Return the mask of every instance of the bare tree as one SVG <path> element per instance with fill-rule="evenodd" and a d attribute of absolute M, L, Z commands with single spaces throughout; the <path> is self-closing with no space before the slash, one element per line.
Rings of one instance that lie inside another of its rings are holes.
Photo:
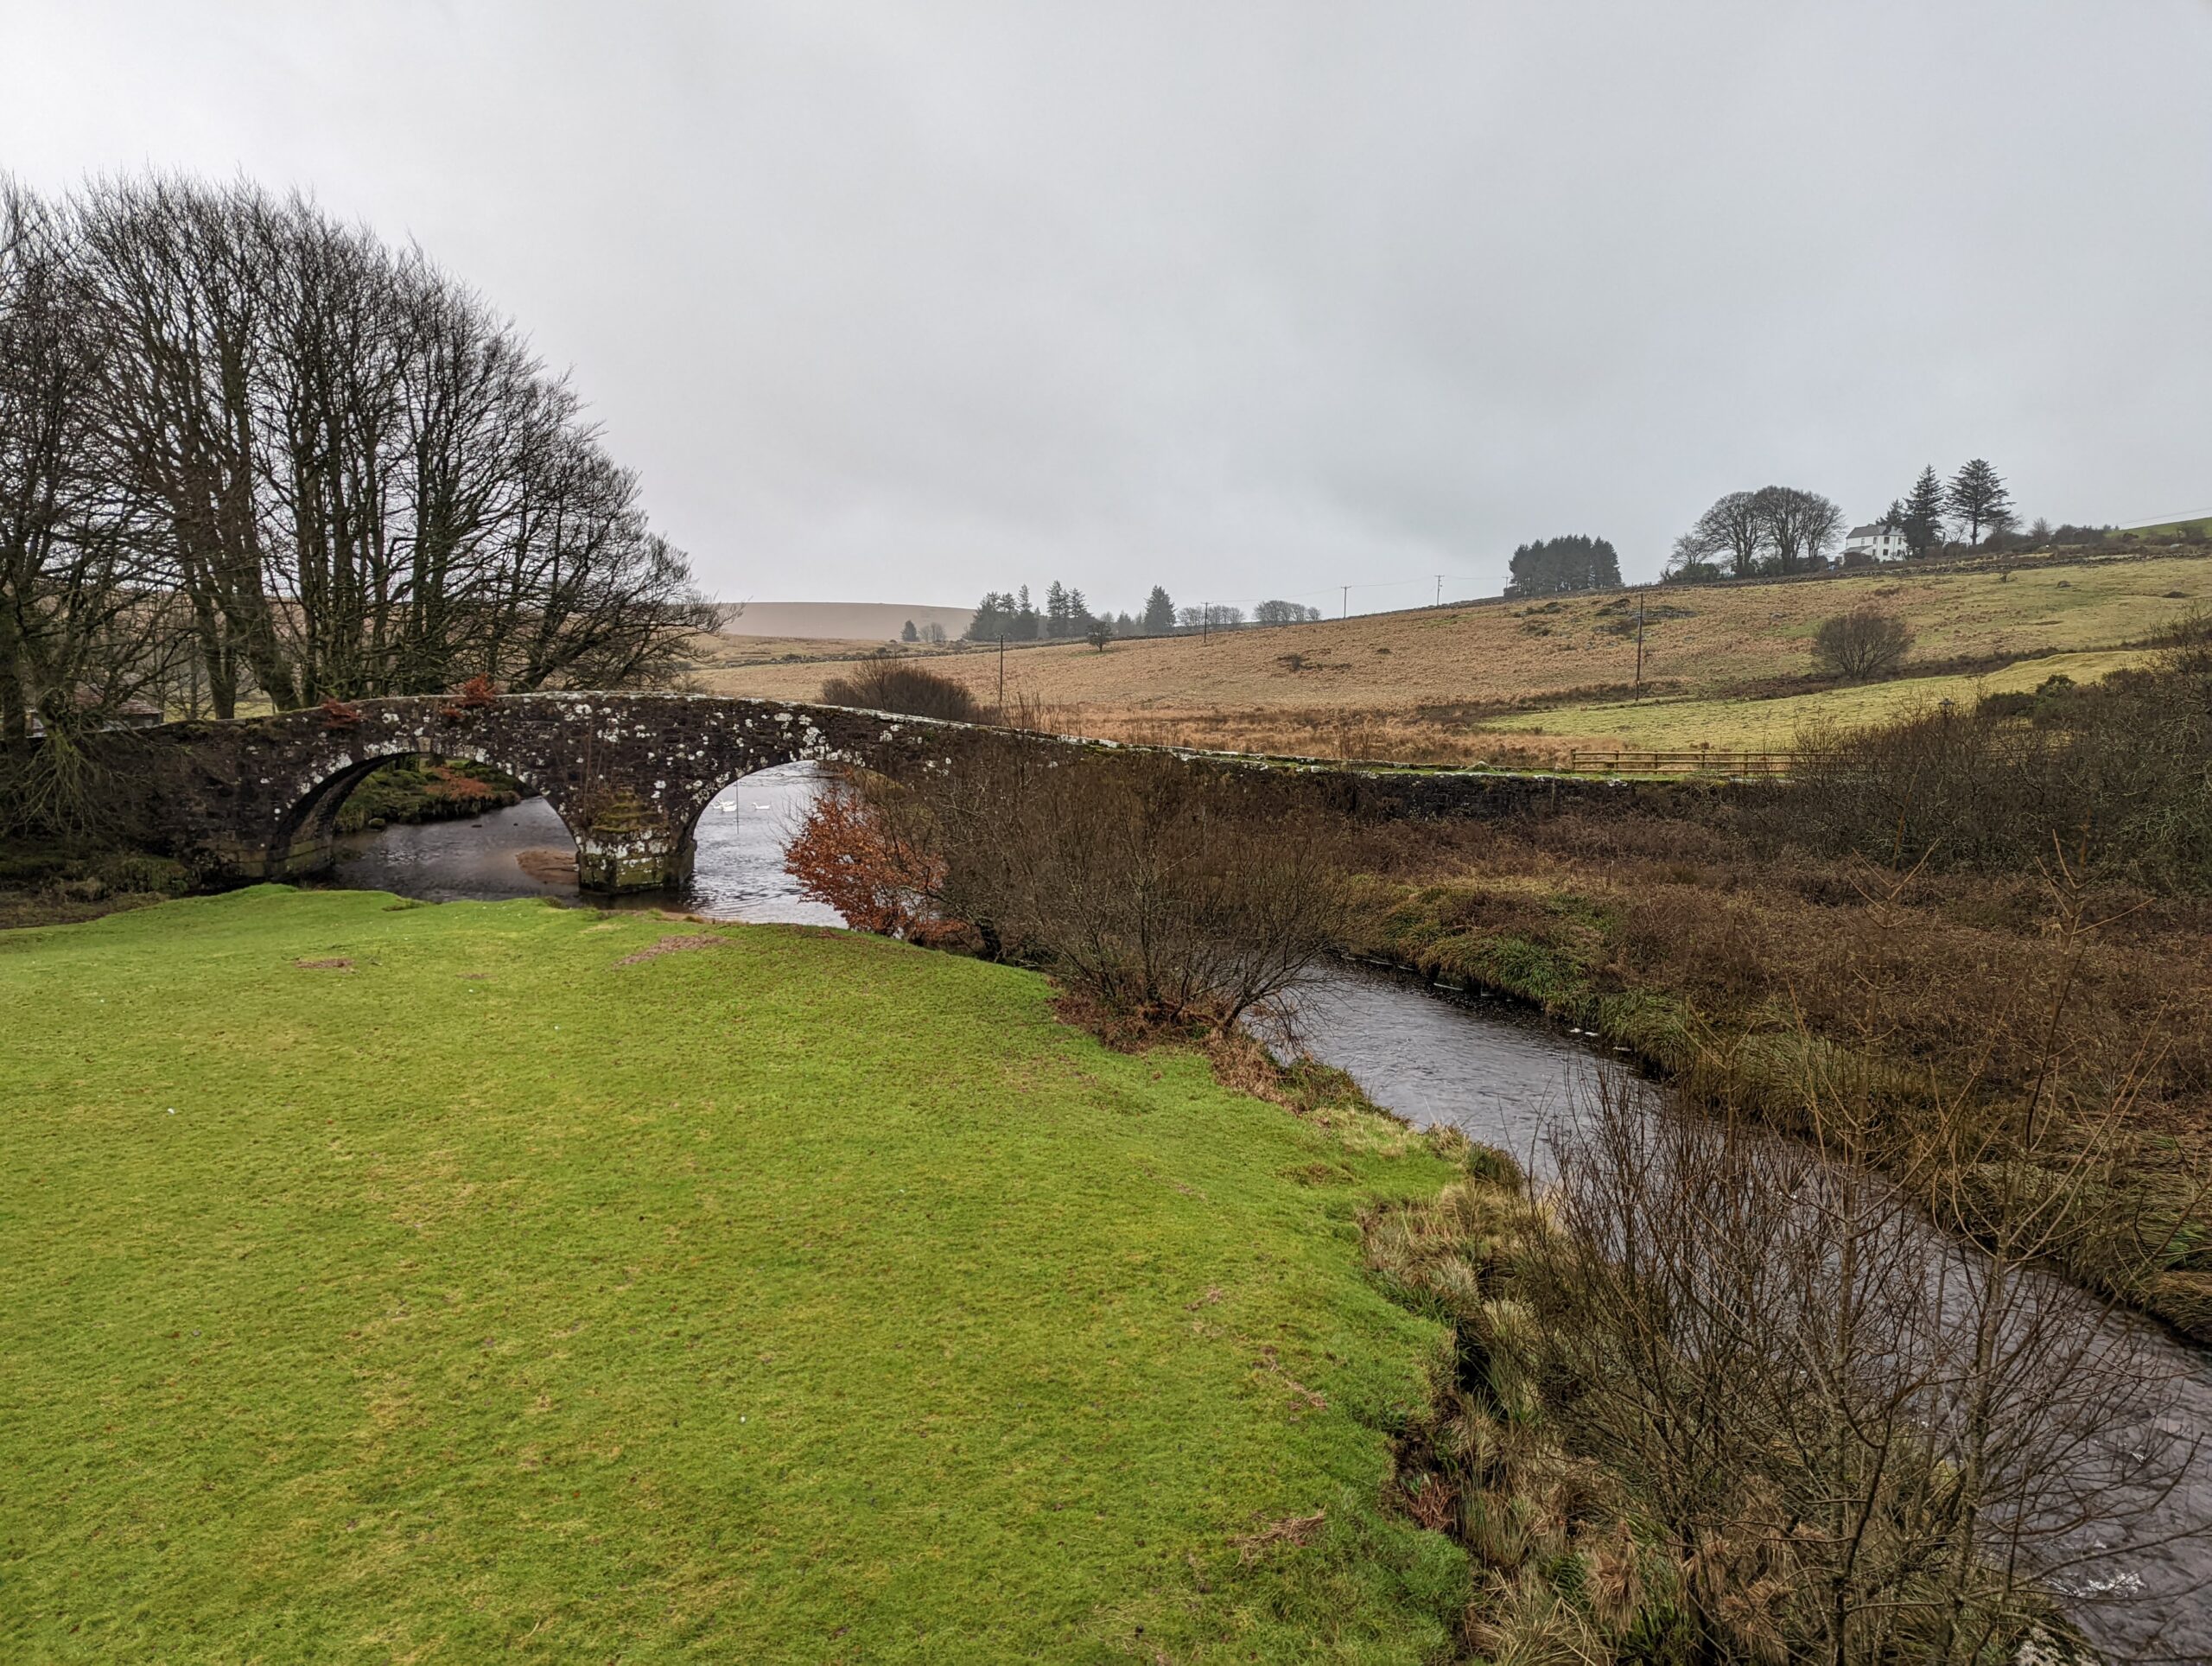
<path fill-rule="evenodd" d="M 1812 1083 L 1807 1143 L 1655 1110 L 1616 1080 L 1591 1096 L 1579 1130 L 1558 1143 L 1560 1177 L 1545 1207 L 1558 1237 L 1527 1269 L 1531 1300 L 1543 1317 L 1539 1370 L 1576 1389 L 1562 1415 L 1572 1446 L 1618 1467 L 1669 1536 L 1700 1637 L 1722 1657 L 1977 1662 L 2050 1622 L 2056 1595 L 2108 1587 L 2113 1542 L 2133 1536 L 2137 1549 L 2202 1527 L 2168 1507 L 2196 1453 L 2171 1416 L 2174 1377 L 2145 1331 L 2031 1268 L 2085 1224 L 2082 1207 L 2119 1154 L 2107 1124 L 2072 1128 L 2062 1141 L 1996 1127 L 1962 1103 L 1884 1179 L 1866 1166 L 1876 1146 L 1896 1153 L 1862 1097 L 1839 1082 Z M 2037 1179 L 1998 1181 L 1964 1201 L 1955 1180 L 1991 1169 Z M 1963 1250 L 1924 1211 L 1938 1200 L 1941 1224 L 1972 1230 L 1988 1248 Z"/>
<path fill-rule="evenodd" d="M 440 690 L 480 674 L 516 688 L 664 681 L 682 673 L 690 638 L 706 626 L 683 556 L 652 531 L 639 506 L 636 477 L 606 458 L 572 391 L 534 359 L 515 329 L 416 253 L 397 256 L 365 230 L 337 224 L 302 198 L 277 200 L 250 185 L 154 179 L 97 187 L 70 211 L 80 233 L 67 263 L 71 307 L 95 344 L 97 457 L 105 486 L 134 502 L 168 588 L 186 600 L 214 713 L 230 716 L 250 689 L 282 708 L 327 697 Z"/>
<path fill-rule="evenodd" d="M 904 867 L 932 875 L 927 905 L 943 917 L 974 926 L 990 951 L 1047 967 L 1110 1012 L 1142 1021 L 1232 1029 L 1244 1014 L 1281 995 L 1341 938 L 1344 904 L 1338 863 L 1344 830 L 1300 798 L 1295 787 L 1195 771 L 1177 760 L 1067 753 L 1018 743 L 971 747 L 955 770 L 925 772 L 873 796 L 872 808 L 884 831 L 876 846 L 913 853 Z"/>
<path fill-rule="evenodd" d="M 1705 556 L 1727 556 L 1736 577 L 1750 576 L 1767 542 L 1769 531 L 1765 515 L 1756 493 L 1737 491 L 1719 499 L 1700 516 L 1688 537 L 1698 552 Z M 1677 544 L 1677 555 L 1682 554 L 1682 545 Z"/>
<path fill-rule="evenodd" d="M 1899 666 L 1915 639 L 1902 618 L 1873 607 L 1863 607 L 1825 620 L 1815 631 L 1813 645 L 1816 664 L 1831 673 L 1856 680 L 1888 675 Z"/>
<path fill-rule="evenodd" d="M 105 468 L 97 418 L 100 347 L 73 303 L 69 276 L 78 229 L 72 215 L 48 207 L 20 186 L 0 177 L 0 741 L 23 740 L 34 716 L 49 736 L 111 721 L 119 709 L 157 685 L 168 661 L 170 616 L 159 601 L 137 504 Z"/>
<path fill-rule="evenodd" d="M 263 367 L 263 283 L 226 197 L 180 181 L 162 179 L 99 188 L 85 202 L 79 296 L 101 341 L 103 427 L 126 486 L 156 507 L 180 589 L 189 600 L 216 715 L 231 716 L 249 676 L 278 707 L 297 703 L 296 681 L 280 645 L 257 500 L 256 394 Z"/>
<path fill-rule="evenodd" d="M 1785 575 L 1815 566 L 1840 536 L 1845 520 L 1840 506 L 1819 493 L 1789 487 L 1768 486 L 1754 494 L 1754 510 L 1764 528 L 1764 545 L 1773 552 L 1776 569 Z"/>

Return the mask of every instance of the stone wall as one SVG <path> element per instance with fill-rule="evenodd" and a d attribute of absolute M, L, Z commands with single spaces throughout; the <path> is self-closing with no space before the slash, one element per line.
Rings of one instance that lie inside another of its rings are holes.
<path fill-rule="evenodd" d="M 819 705 L 676 694 L 556 693 L 499 696 L 479 703 L 435 696 L 379 700 L 237 722 L 177 723 L 91 738 L 114 784 L 112 811 L 124 837 L 188 862 L 213 884 L 289 878 L 322 869 L 334 861 L 337 812 L 353 787 L 385 760 L 418 754 L 469 759 L 498 768 L 541 792 L 575 837 L 583 887 L 602 892 L 659 888 L 679 883 L 690 873 L 695 823 L 714 797 L 734 779 L 760 769 L 800 760 L 854 763 L 883 770 L 954 767 L 972 747 L 1007 742 L 1007 731 Z M 1176 750 L 1193 768 L 1265 771 L 1300 779 L 1348 813 L 1411 817 L 1543 814 L 1570 807 L 1622 810 L 1665 786 L 1482 771 L 1365 766 Z M 1142 750 L 1044 735 L 1022 735 L 1016 743 L 1071 750 Z"/>

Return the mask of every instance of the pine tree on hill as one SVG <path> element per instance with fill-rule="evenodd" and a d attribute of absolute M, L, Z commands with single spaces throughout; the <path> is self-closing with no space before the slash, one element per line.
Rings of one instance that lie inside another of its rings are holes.
<path fill-rule="evenodd" d="M 1970 546 L 1980 544 L 1985 529 L 1995 532 L 2012 524 L 2012 497 L 2000 477 L 1986 460 L 1974 459 L 1963 466 L 1953 478 L 1944 495 L 1944 505 L 1951 515 L 1966 525 Z"/>
<path fill-rule="evenodd" d="M 1510 596 L 1540 595 L 1622 587 L 1617 552 L 1608 540 L 1575 534 L 1525 544 L 1515 550 L 1510 564 L 1512 578 L 1505 594 Z"/>
<path fill-rule="evenodd" d="M 1165 635 L 1172 633 L 1176 625 L 1176 611 L 1168 593 L 1164 588 L 1156 585 L 1152 589 L 1146 603 L 1141 622 L 1144 632 L 1149 635 Z"/>
<path fill-rule="evenodd" d="M 1943 488 L 1931 464 L 1926 467 L 1901 506 L 1893 506 L 1893 512 L 1899 513 L 1898 527 L 1904 536 L 1909 551 L 1914 556 L 1927 556 L 1941 544 L 1944 531 L 1945 509 Z"/>

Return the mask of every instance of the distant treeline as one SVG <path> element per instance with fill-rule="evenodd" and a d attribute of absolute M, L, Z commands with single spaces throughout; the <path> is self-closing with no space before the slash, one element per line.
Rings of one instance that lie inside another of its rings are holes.
<path fill-rule="evenodd" d="M 517 326 L 414 248 L 394 249 L 297 196 L 166 176 L 102 183 L 54 200 L 0 176 L 0 739 L 109 722 L 133 702 L 230 716 L 257 694 L 279 709 L 365 696 L 445 690 L 479 676 L 508 688 L 634 686 L 670 674 L 692 631 L 712 624 L 696 601 L 686 559 L 647 525 L 634 475 L 607 456 L 574 391 L 540 361 Z"/>
<path fill-rule="evenodd" d="M 1554 595 L 1567 592 L 1621 588 L 1623 582 L 1615 548 L 1605 539 L 1572 534 L 1526 544 L 1515 550 L 1510 566 L 1511 578 L 1504 595 L 1512 597 Z"/>
<path fill-rule="evenodd" d="M 1156 636 L 1311 621 L 1321 618 L 1320 609 L 1287 601 L 1271 600 L 1258 603 L 1249 617 L 1242 607 L 1223 604 L 1177 607 L 1164 587 L 1154 586 L 1140 614 L 1093 613 L 1082 591 L 1054 582 L 1047 587 L 1042 611 L 1034 605 L 1026 584 L 1014 592 L 986 592 L 965 634 L 969 641 L 1026 641 L 1067 639 L 1101 642 L 1117 637 Z"/>

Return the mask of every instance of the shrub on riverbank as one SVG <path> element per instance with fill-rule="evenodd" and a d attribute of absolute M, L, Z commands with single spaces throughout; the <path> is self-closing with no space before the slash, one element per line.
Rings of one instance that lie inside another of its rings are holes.
<path fill-rule="evenodd" d="M 1901 871 L 1916 867 L 2024 876 L 2064 864 L 2075 877 L 2127 884 L 2159 893 L 2212 893 L 2212 614 L 2195 614 L 2167 627 L 2150 667 L 2118 672 L 2091 689 L 2056 688 L 2020 710 L 2004 702 L 1930 712 L 1893 725 L 1804 737 L 1795 779 L 1747 803 L 1740 829 L 1768 849 L 1795 848 L 1831 856 L 1849 855 Z"/>
<path fill-rule="evenodd" d="M 47 841 L 0 838 L 0 930 L 23 926 L 72 923 L 162 901 L 191 889 L 192 877 L 181 865 L 166 858 L 126 850 L 98 848 L 73 849 Z"/>
<path fill-rule="evenodd" d="M 1056 756 L 1012 745 L 970 751 L 957 770 L 918 773 L 902 781 L 852 780 L 824 795 L 794 842 L 786 863 L 810 895 L 910 937 L 969 928 L 984 953 L 1047 970 L 1105 1013 L 1134 1022 L 1224 1032 L 1281 995 L 1343 940 L 1344 924 L 1341 877 L 1351 830 L 1309 802 L 1293 783 L 1198 771 L 1174 759 L 1111 754 Z"/>
<path fill-rule="evenodd" d="M 1368 1259 L 1389 1288 L 1455 1326 L 1456 1368 L 1428 1417 L 1402 1435 L 1400 1488 L 1408 1513 L 1461 1539 L 1478 1568 L 1462 1634 L 1471 1650 L 1494 1660 L 2012 1661 L 2028 1640 L 2065 1635 L 2045 1582 L 2086 1566 L 2130 1524 L 2154 1512 L 2194 1453 L 2137 1328 L 2090 1302 L 2054 1303 L 2022 1272 L 2020 1240 L 1964 1279 L 1910 1195 L 1852 1163 L 1847 1141 L 1824 1148 L 1779 1143 L 1727 1122 L 1656 1116 L 1618 1083 L 1597 1087 L 1555 1154 L 1562 1178 L 1535 1202 L 1494 1180 L 1457 1183 L 1435 1200 L 1377 1211 L 1365 1223 Z M 2129 1466 L 2105 1462 L 2115 1447 L 2133 1451 Z"/>
<path fill-rule="evenodd" d="M 2062 1125 L 2101 1123 L 2123 1087 L 2121 1124 L 2130 1154 L 2111 1177 L 2113 1216 L 2132 1224 L 2126 1243 L 2079 1239 L 2057 1252 L 2069 1276 L 2156 1313 L 2196 1339 L 2212 1342 L 2212 1269 L 2205 1178 L 2212 1156 L 2212 902 L 2113 885 L 1885 870 L 1860 862 L 1760 855 L 1715 827 L 1688 822 L 1566 817 L 1503 826 L 1372 830 L 1364 846 L 1371 873 L 1356 890 L 1351 947 L 1439 979 L 1525 999 L 1629 1052 L 1673 1082 L 1693 1107 L 1802 1135 L 1811 1128 L 1816 1085 L 1840 1086 L 1875 1114 L 1873 1158 L 1897 1161 L 1958 1103 L 1999 1122 L 2034 1103 Z"/>

